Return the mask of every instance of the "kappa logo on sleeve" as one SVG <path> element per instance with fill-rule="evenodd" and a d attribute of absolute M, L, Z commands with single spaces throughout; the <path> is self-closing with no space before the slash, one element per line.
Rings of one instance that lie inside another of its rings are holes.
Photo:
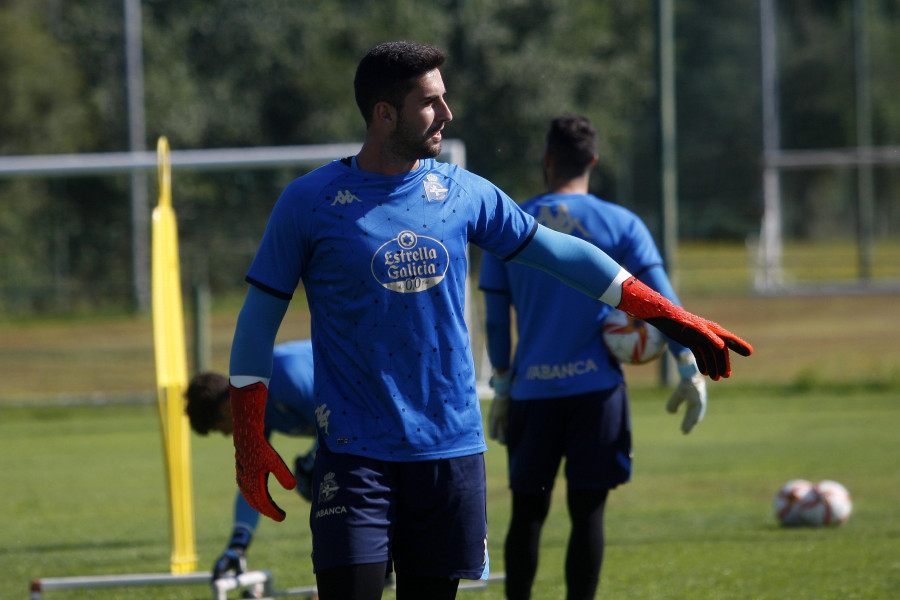
<path fill-rule="evenodd" d="M 329 429 L 329 418 L 331 411 L 327 408 L 327 404 L 323 404 L 316 407 L 315 411 L 317 426 L 325 436 L 330 436 Z"/>
<path fill-rule="evenodd" d="M 589 238 L 593 237 L 590 233 L 577 218 L 572 216 L 568 208 L 565 204 L 559 204 L 556 210 L 555 215 L 549 206 L 542 206 L 536 219 L 540 224 L 559 232 L 570 234 L 576 231 L 581 234 L 583 238 Z"/>
<path fill-rule="evenodd" d="M 437 285 L 443 280 L 449 265 L 449 251 L 440 241 L 430 237 L 418 235 L 409 230 L 404 230 L 395 238 L 382 245 L 375 253 L 372 259 L 371 270 L 374 277 L 386 289 L 401 293 L 415 293 L 424 291 Z"/>
<path fill-rule="evenodd" d="M 350 204 L 354 202 L 362 202 L 358 197 L 349 190 L 340 190 L 336 195 L 333 201 L 332 200 L 331 206 L 338 204 L 343 206 Z"/>

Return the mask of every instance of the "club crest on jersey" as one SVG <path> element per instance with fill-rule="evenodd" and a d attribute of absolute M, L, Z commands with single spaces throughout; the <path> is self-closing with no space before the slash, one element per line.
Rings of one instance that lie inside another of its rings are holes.
<path fill-rule="evenodd" d="M 372 258 L 371 271 L 376 280 L 385 288 L 400 293 L 414 293 L 424 291 L 439 284 L 445 276 L 449 263 L 449 254 L 445 246 L 434 238 L 418 235 L 411 231 L 405 229 L 396 237 L 380 247 Z"/>
<path fill-rule="evenodd" d="M 436 202 L 445 200 L 448 194 L 449 190 L 442 185 L 439 181 L 439 177 L 433 173 L 429 173 L 425 177 L 423 184 L 425 191 L 426 197 L 429 202 Z"/>

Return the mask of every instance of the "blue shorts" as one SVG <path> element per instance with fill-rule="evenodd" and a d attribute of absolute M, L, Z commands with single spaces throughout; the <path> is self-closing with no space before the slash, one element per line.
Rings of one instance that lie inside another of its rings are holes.
<path fill-rule="evenodd" d="M 536 493 L 552 490 L 561 460 L 566 457 L 565 475 L 569 489 L 582 490 L 611 489 L 630 480 L 632 448 L 630 414 L 625 384 L 613 388 L 574 396 L 545 399 L 515 400 L 510 402 L 507 444 L 509 463 L 510 489 L 517 492 Z"/>
<path fill-rule="evenodd" d="M 310 519 L 313 541 L 313 566 L 316 571 L 337 567 L 391 561 L 397 574 L 445 578 L 482 579 L 488 574 L 485 466 L 483 454 L 447 459 L 416 462 L 390 462 L 328 451 L 326 444 L 320 444 L 315 463 L 313 495 Z"/>

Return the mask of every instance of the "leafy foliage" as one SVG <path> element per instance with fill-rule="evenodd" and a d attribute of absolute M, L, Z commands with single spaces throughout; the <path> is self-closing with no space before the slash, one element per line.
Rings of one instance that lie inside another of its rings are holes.
<path fill-rule="evenodd" d="M 147 148 L 165 134 L 174 149 L 212 148 L 361 141 L 365 127 L 353 100 L 352 77 L 359 58 L 370 46 L 387 39 L 411 39 L 444 47 L 450 56 L 444 70 L 454 117 L 446 134 L 466 141 L 468 166 L 522 200 L 543 189 L 539 162 L 548 120 L 566 111 L 586 114 L 601 131 L 600 165 L 592 180 L 592 191 L 638 211 L 654 229 L 658 226 L 659 185 L 654 1 L 598 2 L 587 0 L 440 0 L 425 7 L 411 0 L 365 3 L 353 1 L 142 0 L 142 26 Z M 757 230 L 761 213 L 758 1 L 742 0 L 711 5 L 697 0 L 676 2 L 678 153 L 681 234 L 690 238 L 741 238 Z M 9 0 L 0 9 L 0 151 L 4 155 L 123 151 L 128 145 L 123 4 L 106 0 Z M 98 302 L 108 293 L 114 303 L 128 295 L 130 240 L 126 180 L 122 177 L 0 180 L 0 311 L 46 309 L 50 295 L 63 295 L 59 306 Z M 784 146 L 818 148 L 853 145 L 855 138 L 851 1 L 778 3 Z M 175 195 L 189 275 L 229 289 L 238 288 L 271 206 L 285 184 L 300 171 L 178 174 Z M 900 135 L 900 111 L 894 97 L 899 86 L 900 2 L 886 0 L 868 3 L 874 142 L 895 145 Z M 852 221 L 853 175 L 811 173 L 786 179 L 788 231 L 796 235 L 845 234 Z M 896 168 L 876 172 L 878 235 L 895 234 L 898 224 Z"/>

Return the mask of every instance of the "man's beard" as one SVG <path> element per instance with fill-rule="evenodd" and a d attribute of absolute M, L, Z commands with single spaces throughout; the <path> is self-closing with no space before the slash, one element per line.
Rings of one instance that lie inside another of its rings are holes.
<path fill-rule="evenodd" d="M 390 135 L 386 144 L 389 151 L 397 157 L 406 160 L 416 160 L 424 158 L 435 158 L 441 153 L 441 142 L 432 140 L 432 136 L 439 129 L 440 125 L 435 126 L 424 135 L 412 130 L 402 117 L 398 117 L 397 127 Z"/>

